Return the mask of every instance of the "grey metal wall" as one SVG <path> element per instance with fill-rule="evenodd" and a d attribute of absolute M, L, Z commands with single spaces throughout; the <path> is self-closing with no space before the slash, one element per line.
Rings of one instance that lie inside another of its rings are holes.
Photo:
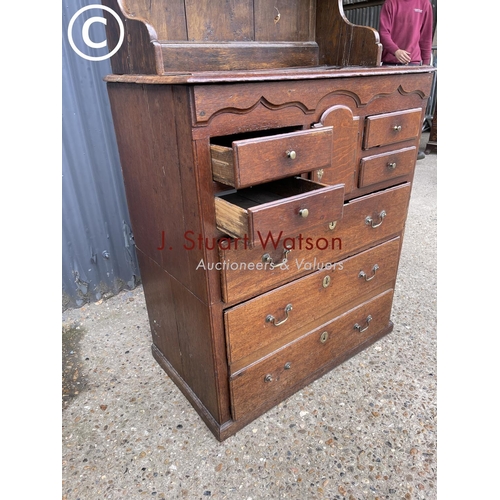
<path fill-rule="evenodd" d="M 100 1 L 71 0 L 63 2 L 62 32 L 63 36 L 62 87 L 63 134 L 62 141 L 62 241 L 62 292 L 63 308 L 80 306 L 87 302 L 95 301 L 126 288 L 134 288 L 139 281 L 139 271 L 129 221 L 120 165 L 104 77 L 111 72 L 109 61 L 88 61 L 76 54 L 68 42 L 67 29 L 71 18 L 80 8 Z M 87 54 L 96 56 L 103 55 L 108 50 L 90 49 L 83 44 L 81 33 L 84 20 L 94 16 L 102 17 L 102 11 L 94 9 L 81 15 L 76 22 L 72 32 L 76 46 Z M 91 39 L 96 42 L 105 40 L 104 24 L 94 23 L 90 31 Z"/>

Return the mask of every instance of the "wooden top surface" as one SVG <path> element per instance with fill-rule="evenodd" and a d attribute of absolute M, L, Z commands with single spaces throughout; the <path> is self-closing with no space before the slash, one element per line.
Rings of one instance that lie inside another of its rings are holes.
<path fill-rule="evenodd" d="M 187 84 L 210 83 L 228 83 L 258 81 L 289 80 L 322 79 L 397 74 L 425 73 L 437 71 L 434 66 L 395 66 L 361 67 L 357 66 L 349 67 L 336 67 L 320 66 L 311 68 L 293 68 L 266 70 L 242 71 L 211 71 L 184 73 L 176 73 L 157 75 L 126 74 L 122 75 L 113 74 L 106 76 L 104 80 L 108 82 L 136 83 L 141 84 Z"/>

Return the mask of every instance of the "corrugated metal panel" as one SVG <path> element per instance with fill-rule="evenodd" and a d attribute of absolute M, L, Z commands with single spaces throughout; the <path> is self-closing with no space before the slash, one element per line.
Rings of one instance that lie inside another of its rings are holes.
<path fill-rule="evenodd" d="M 365 26 L 369 26 L 377 30 L 379 29 L 379 21 L 382 5 L 375 5 L 377 6 L 355 8 L 351 9 L 346 9 L 345 14 L 348 20 L 353 24 Z"/>
<path fill-rule="evenodd" d="M 87 4 L 82 0 L 72 0 L 63 3 L 63 38 L 62 107 L 63 111 L 62 198 L 63 207 L 62 222 L 63 247 L 62 252 L 62 279 L 63 307 L 76 307 L 118 292 L 122 289 L 135 287 L 139 279 L 139 271 L 130 227 L 119 158 L 104 77 L 111 72 L 110 61 L 88 61 L 76 54 L 68 42 L 67 29 L 72 16 Z M 108 49 L 90 49 L 83 44 L 81 34 L 84 21 L 93 16 L 102 17 L 102 11 L 94 9 L 81 15 L 75 23 L 73 31 L 76 46 L 87 54 L 95 56 L 103 55 Z M 105 39 L 104 25 L 95 22 L 90 30 L 91 40 L 97 42 Z"/>

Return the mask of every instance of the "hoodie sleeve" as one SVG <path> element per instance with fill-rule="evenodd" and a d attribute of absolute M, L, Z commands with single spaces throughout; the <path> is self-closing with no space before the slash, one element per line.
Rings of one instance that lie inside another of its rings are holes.
<path fill-rule="evenodd" d="M 433 17 L 433 12 L 432 7 L 428 1 L 428 8 L 426 9 L 424 21 L 422 25 L 420 36 L 420 43 L 419 41 L 422 62 L 425 66 L 430 64 L 432 48 L 432 39 Z"/>
<path fill-rule="evenodd" d="M 386 0 L 382 8 L 380 16 L 380 22 L 379 31 L 380 41 L 385 50 L 393 54 L 400 48 L 393 42 L 391 35 L 393 22 L 393 17 L 392 6 L 390 2 Z"/>

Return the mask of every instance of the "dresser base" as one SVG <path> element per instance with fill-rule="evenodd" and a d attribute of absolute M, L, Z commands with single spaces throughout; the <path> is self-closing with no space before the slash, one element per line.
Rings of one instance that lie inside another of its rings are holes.
<path fill-rule="evenodd" d="M 181 391 L 191 404 L 216 438 L 221 442 L 233 435 L 241 429 L 274 407 L 278 402 L 272 401 L 266 406 L 259 408 L 259 411 L 249 414 L 238 420 L 232 420 L 219 424 L 206 408 L 200 400 L 180 376 L 160 350 L 152 343 L 152 352 L 153 356 L 159 364 Z M 304 379 L 298 384 L 285 391 L 280 395 L 281 401 L 283 401 L 349 359 L 373 344 L 386 335 L 392 332 L 393 328 L 393 324 L 390 320 L 388 325 L 377 333 L 355 348 L 331 360 L 331 362 L 314 372 Z"/>

